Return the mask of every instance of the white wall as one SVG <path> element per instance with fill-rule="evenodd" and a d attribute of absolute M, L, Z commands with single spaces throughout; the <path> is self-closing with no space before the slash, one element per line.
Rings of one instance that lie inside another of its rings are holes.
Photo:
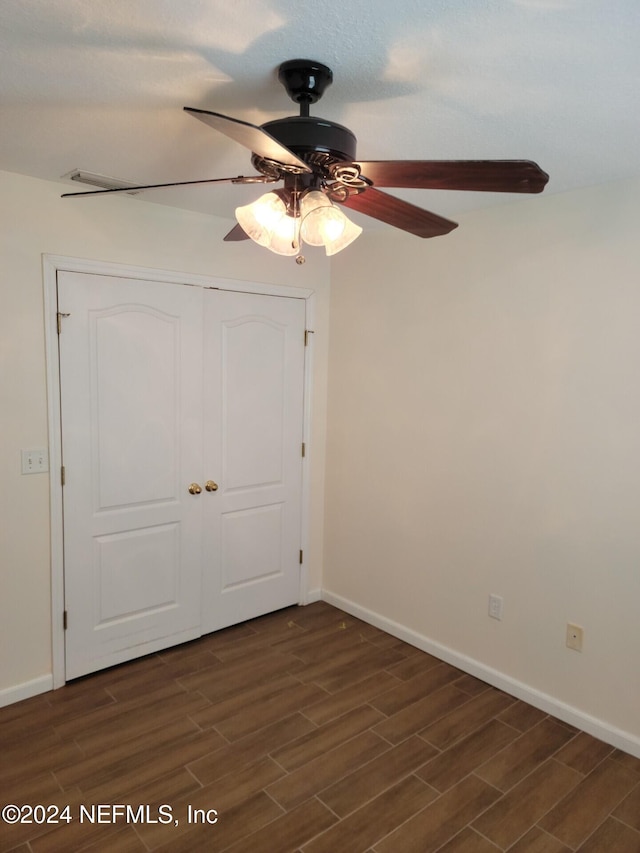
<path fill-rule="evenodd" d="M 0 313 L 0 424 L 0 698 L 18 698 L 22 685 L 45 683 L 51 669 L 49 486 L 47 474 L 21 475 L 20 449 L 46 446 L 48 441 L 44 330 L 42 257 L 43 253 L 230 278 L 312 288 L 317 295 L 314 346 L 314 413 L 312 429 L 310 549 L 307 554 L 311 589 L 319 589 L 321 583 L 327 340 L 329 301 L 329 269 L 326 257 L 315 251 L 303 267 L 249 243 L 223 244 L 222 239 L 233 223 L 202 215 L 177 210 L 132 198 L 60 199 L 65 186 L 0 172 L 0 274 L 3 307 Z"/>
<path fill-rule="evenodd" d="M 458 231 L 430 242 L 392 233 L 366 234 L 333 264 L 332 275 L 324 588 L 330 599 L 411 633 L 456 659 L 544 704 L 549 700 L 568 716 L 640 753 L 640 204 L 640 181 L 559 195 L 534 197 L 463 217 Z M 583 653 L 565 648 L 565 625 L 569 620 L 585 627 Z M 504 617 L 501 623 L 487 617 L 488 593 L 504 596 Z"/>

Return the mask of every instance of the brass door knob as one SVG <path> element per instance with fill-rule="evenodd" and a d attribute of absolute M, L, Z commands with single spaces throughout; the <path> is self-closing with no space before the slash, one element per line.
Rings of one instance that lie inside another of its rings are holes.
<path fill-rule="evenodd" d="M 205 489 L 209 492 L 214 492 L 218 490 L 218 485 L 212 480 L 207 480 L 205 484 Z"/>
<path fill-rule="evenodd" d="M 193 495 L 195 495 L 200 494 L 202 490 L 199 484 L 195 483 L 191 483 L 189 487 L 188 488 L 189 493 Z"/>

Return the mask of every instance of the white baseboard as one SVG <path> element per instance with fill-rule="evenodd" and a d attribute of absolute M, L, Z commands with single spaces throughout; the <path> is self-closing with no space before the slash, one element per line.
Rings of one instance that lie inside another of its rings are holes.
<path fill-rule="evenodd" d="M 593 736 L 640 759 L 640 737 L 614 727 L 530 686 L 449 648 L 379 614 L 327 590 L 322 590 L 322 600 L 420 649 L 565 722 L 580 729 Z"/>
<path fill-rule="evenodd" d="M 53 689 L 53 676 L 50 674 L 11 687 L 0 690 L 0 708 L 23 700 L 42 693 L 47 692 Z"/>
<path fill-rule="evenodd" d="M 307 591 L 306 598 L 304 604 L 307 605 L 322 600 L 323 598 L 322 589 L 316 589 Z"/>

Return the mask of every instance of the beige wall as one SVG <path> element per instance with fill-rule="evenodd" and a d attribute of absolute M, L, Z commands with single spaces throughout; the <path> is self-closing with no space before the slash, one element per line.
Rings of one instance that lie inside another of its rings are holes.
<path fill-rule="evenodd" d="M 332 285 L 324 568 L 323 586 L 328 595 L 396 624 L 532 693 L 627 735 L 640 753 L 640 208 L 640 181 L 564 194 L 535 197 L 465 216 L 453 234 L 427 242 L 392 233 L 366 234 L 332 266 Z M 585 627 L 583 653 L 565 649 L 565 625 L 569 620 Z M 504 596 L 504 617 L 501 623 L 487 617 L 488 593 Z"/>
<path fill-rule="evenodd" d="M 321 581 L 326 376 L 329 282 L 328 261 L 318 253 L 304 266 L 279 258 L 252 244 L 222 244 L 222 238 L 232 223 L 129 198 L 60 200 L 64 186 L 0 172 L 0 272 L 2 292 L 0 319 L 0 405 L 1 409 L 0 460 L 0 692 L 10 697 L 13 689 L 51 674 L 49 486 L 47 474 L 21 475 L 20 449 L 48 445 L 42 266 L 43 253 L 238 279 L 312 288 L 317 295 L 314 346 L 314 418 L 311 426 L 312 444 L 310 547 L 308 554 L 311 589 L 319 589 Z"/>

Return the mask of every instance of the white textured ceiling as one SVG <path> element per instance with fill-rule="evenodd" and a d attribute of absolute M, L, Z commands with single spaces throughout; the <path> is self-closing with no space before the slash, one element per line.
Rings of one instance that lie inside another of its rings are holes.
<path fill-rule="evenodd" d="M 143 184 L 253 174 L 248 151 L 182 111 L 183 105 L 212 110 L 257 124 L 297 112 L 275 75 L 283 60 L 302 57 L 326 63 L 334 70 L 334 82 L 311 113 L 348 126 L 356 135 L 361 159 L 534 159 L 551 176 L 546 194 L 640 175 L 640 0 L 319 0 L 70 0 L 0 0 L 0 169 L 57 181 L 75 167 Z M 146 193 L 138 198 L 233 218 L 233 207 L 258 196 L 255 187 L 216 185 Z M 502 195 L 410 190 L 395 194 L 446 216 L 514 198 Z M 70 204 L 98 204 L 104 199 L 66 201 Z"/>

